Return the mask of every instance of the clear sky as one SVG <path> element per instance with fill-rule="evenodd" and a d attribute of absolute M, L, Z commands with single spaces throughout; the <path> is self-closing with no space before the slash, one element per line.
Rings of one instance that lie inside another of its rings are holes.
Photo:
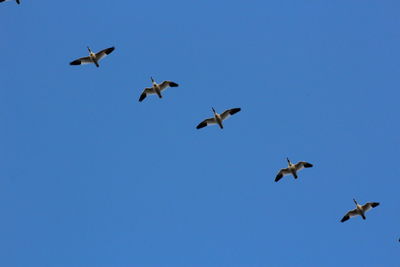
<path fill-rule="evenodd" d="M 103 0 L 39 1 L 21 0 L 21 6 L 12 1 L 0 4 L 1 41 L 0 88 L 0 266 L 14 267 L 45 266 L 400 266 L 399 164 L 400 34 L 399 1 L 353 0 L 323 1 L 308 0 L 192 1 L 185 0 L 107 1 Z M 97 51 L 112 46 L 117 48 L 97 69 L 94 65 L 70 66 L 69 62 L 87 54 L 86 45 Z M 196 130 L 196 124 L 212 115 L 211 106 L 220 112 L 228 108 L 241 107 L 242 111 L 226 121 L 224 130 L 214 126 Z M 158 81 L 173 80 L 181 87 L 166 89 L 163 100 L 151 95 L 139 104 L 138 99 L 143 88 L 150 86 L 150 75 Z M 314 163 L 314 168 L 303 170 L 297 180 L 287 176 L 275 184 L 274 179 L 279 169 L 286 167 L 286 156 L 295 162 L 302 160 Z M 354 208 L 353 197 L 360 202 L 377 201 L 382 204 L 368 213 L 366 222 L 359 217 L 344 223 L 338 222 L 347 211 Z"/>

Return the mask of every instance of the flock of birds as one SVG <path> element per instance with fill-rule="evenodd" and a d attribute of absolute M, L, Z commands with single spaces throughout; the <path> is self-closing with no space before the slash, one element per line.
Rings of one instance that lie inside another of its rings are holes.
<path fill-rule="evenodd" d="M 88 46 L 89 56 L 79 58 L 71 62 L 70 65 L 94 64 L 97 68 L 100 66 L 99 62 L 105 57 L 110 54 L 115 50 L 115 47 L 106 48 L 96 53 L 94 53 Z M 220 114 L 216 112 L 214 108 L 212 108 L 213 113 L 213 117 L 204 120 L 198 124 L 196 128 L 200 129 L 210 125 L 217 124 L 223 130 L 223 121 L 242 110 L 239 108 L 233 108 L 225 111 Z M 169 87 L 178 87 L 179 85 L 172 81 L 165 81 L 158 83 L 151 77 L 152 86 L 144 89 L 139 98 L 139 102 L 141 102 L 149 95 L 155 94 L 160 98 L 162 98 L 162 92 Z M 311 163 L 303 161 L 293 164 L 287 157 L 288 167 L 280 170 L 275 178 L 275 182 L 277 182 L 285 176 L 288 175 L 292 175 L 295 179 L 299 178 L 297 174 L 301 169 L 314 167 Z M 380 202 L 369 202 L 361 206 L 354 198 L 353 200 L 356 206 L 356 208 L 347 212 L 339 222 L 344 222 L 355 216 L 361 216 L 365 220 L 366 218 L 365 213 L 373 208 L 379 206 Z M 0 2 L 12 1 L 14 0 L 0 0 Z M 16 0 L 16 4 L 20 4 L 20 0 Z"/>
<path fill-rule="evenodd" d="M 112 53 L 116 49 L 113 47 L 107 48 L 95 53 L 88 46 L 87 48 L 89 52 L 89 56 L 79 58 L 71 62 L 70 61 L 70 65 L 95 64 L 96 67 L 100 67 L 99 63 L 103 58 Z M 241 110 L 240 108 L 234 108 L 227 110 L 220 114 L 216 112 L 214 108 L 212 108 L 213 114 L 214 112 L 214 117 L 206 119 L 197 125 L 197 129 L 203 128 L 209 125 L 218 124 L 221 129 L 223 129 L 223 121 L 235 114 Z M 139 98 L 139 102 L 142 102 L 148 95 L 155 94 L 160 98 L 162 98 L 161 92 L 170 87 L 178 87 L 179 85 L 172 81 L 164 81 L 158 84 L 151 76 L 152 87 L 145 88 L 142 92 Z"/>
<path fill-rule="evenodd" d="M 88 46 L 89 56 L 79 58 L 71 62 L 70 65 L 95 64 L 96 67 L 99 67 L 99 61 L 114 51 L 115 47 L 106 48 L 96 53 L 94 53 Z M 214 116 L 206 119 L 199 123 L 196 128 L 199 129 L 203 128 L 209 125 L 217 124 L 223 130 L 223 121 L 242 110 L 239 108 L 233 108 L 225 111 L 220 114 L 216 112 L 214 108 L 212 108 Z M 148 95 L 155 94 L 160 98 L 162 98 L 161 92 L 170 87 L 178 87 L 179 85 L 172 81 L 165 81 L 158 83 L 151 77 L 152 86 L 144 89 L 139 98 L 139 102 L 142 102 Z M 288 167 L 280 170 L 275 178 L 275 182 L 277 182 L 285 176 L 291 174 L 296 180 L 298 177 L 297 172 L 305 168 L 310 168 L 314 166 L 310 163 L 303 161 L 293 164 L 287 157 Z M 365 213 L 371 209 L 376 207 L 380 204 L 377 202 L 369 202 L 363 205 L 359 205 L 354 198 L 353 200 L 356 205 L 356 209 L 348 211 L 346 214 L 341 220 L 342 223 L 353 217 L 359 215 L 365 220 L 366 218 Z"/>

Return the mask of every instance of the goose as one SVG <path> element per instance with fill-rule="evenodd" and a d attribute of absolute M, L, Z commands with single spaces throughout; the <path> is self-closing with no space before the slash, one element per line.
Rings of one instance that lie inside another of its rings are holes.
<path fill-rule="evenodd" d="M 161 91 L 162 91 L 169 87 L 176 87 L 180 86 L 176 83 L 171 81 L 163 81 L 162 83 L 158 84 L 157 84 L 153 78 L 154 77 L 150 77 L 151 79 L 152 85 L 153 86 L 149 88 L 145 88 L 140 96 L 139 101 L 140 102 L 142 102 L 147 96 L 148 95 L 153 94 L 157 94 L 159 98 L 162 98 Z"/>
<path fill-rule="evenodd" d="M 292 174 L 296 180 L 298 178 L 297 173 L 300 170 L 304 168 L 308 168 L 313 167 L 313 165 L 307 162 L 301 161 L 295 164 L 292 164 L 288 157 L 287 159 L 288 163 L 288 167 L 280 170 L 275 179 L 275 182 L 277 182 L 284 176 L 290 174 Z"/>
<path fill-rule="evenodd" d="M 71 62 L 70 61 L 70 65 L 77 65 L 93 63 L 97 66 L 95 67 L 99 67 L 99 63 L 98 63 L 100 60 L 114 51 L 115 47 L 111 47 L 100 51 L 101 52 L 95 53 L 93 53 L 91 49 L 88 46 L 87 48 L 89 52 L 89 56 L 80 58 Z"/>
<path fill-rule="evenodd" d="M 342 223 L 348 220 L 352 217 L 359 215 L 365 220 L 366 219 L 365 212 L 366 212 L 373 208 L 377 207 L 380 203 L 378 202 L 369 202 L 363 205 L 362 206 L 358 204 L 356 200 L 353 197 L 353 200 L 356 205 L 356 209 L 349 211 L 341 220 Z"/>
<path fill-rule="evenodd" d="M 221 129 L 223 129 L 223 125 L 222 122 L 226 119 L 240 111 L 241 111 L 241 108 L 235 108 L 229 109 L 220 114 L 217 113 L 213 107 L 212 109 L 214 116 L 215 117 L 206 119 L 199 124 L 198 124 L 196 128 L 199 129 L 200 129 L 212 124 L 218 124 Z"/>
<path fill-rule="evenodd" d="M 11 0 L 0 0 L 0 4 L 2 2 L 10 1 Z M 19 4 L 20 4 L 20 0 L 16 0 L 16 3 Z"/>

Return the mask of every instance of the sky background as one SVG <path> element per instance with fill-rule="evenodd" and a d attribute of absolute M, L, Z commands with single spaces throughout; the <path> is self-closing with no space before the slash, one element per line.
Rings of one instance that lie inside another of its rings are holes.
<path fill-rule="evenodd" d="M 21 6 L 12 1 L 0 3 L 0 141 L 0 266 L 313 266 L 400 266 L 399 164 L 400 34 L 399 1 L 354 0 L 322 1 L 309 0 L 191 1 L 185 0 L 107 1 L 103 0 L 39 1 L 21 0 Z M 211 106 L 220 112 L 228 108 L 241 107 L 242 111 L 226 121 L 224 130 L 212 126 L 196 131 L 196 124 L 212 115 Z M 86 45 L 97 51 L 115 45 L 115 51 L 101 62 L 100 69 L 92 65 L 70 66 L 68 62 L 87 55 Z M 142 88 L 150 86 L 150 75 L 158 81 L 173 80 L 181 86 L 165 90 L 163 99 L 151 96 L 138 103 Z M 297 180 L 287 176 L 278 183 L 273 181 L 279 170 L 287 166 L 286 156 L 295 162 L 302 160 L 314 163 L 314 168 L 301 171 Z M 353 197 L 361 203 L 378 200 L 382 205 L 368 213 L 366 222 L 358 216 L 343 224 L 339 221 L 347 211 L 354 208 Z"/>

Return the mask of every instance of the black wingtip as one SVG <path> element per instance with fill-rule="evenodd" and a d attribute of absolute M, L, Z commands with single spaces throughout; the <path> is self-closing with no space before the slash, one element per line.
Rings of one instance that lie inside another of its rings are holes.
<path fill-rule="evenodd" d="M 346 221 L 350 218 L 349 216 L 345 216 L 341 219 L 340 223 L 341 221 L 342 223 Z"/>
<path fill-rule="evenodd" d="M 180 85 L 174 82 L 170 82 L 169 86 L 172 87 L 177 87 Z"/>
<path fill-rule="evenodd" d="M 200 129 L 206 127 L 207 125 L 207 123 L 203 122 L 201 123 L 198 125 L 197 125 L 196 129 Z"/>
<path fill-rule="evenodd" d="M 77 60 L 70 62 L 70 65 L 81 65 L 81 61 L 80 60 Z"/>
<path fill-rule="evenodd" d="M 275 182 L 277 182 L 284 176 L 282 174 L 278 174 L 275 179 Z"/>
<path fill-rule="evenodd" d="M 141 95 L 139 99 L 139 102 L 141 102 L 145 99 L 147 95 L 144 93 L 142 94 Z"/>
<path fill-rule="evenodd" d="M 115 49 L 114 45 L 113 47 L 107 48 L 105 51 L 106 55 L 108 55 L 114 51 Z"/>
<path fill-rule="evenodd" d="M 231 115 L 235 114 L 240 111 L 241 111 L 241 108 L 234 108 L 230 110 L 229 114 Z"/>
<path fill-rule="evenodd" d="M 370 205 L 374 208 L 380 205 L 380 203 L 376 202 L 375 202 Z"/>
<path fill-rule="evenodd" d="M 309 163 L 305 163 L 304 166 L 306 168 L 314 167 L 313 166 L 313 164 Z"/>

